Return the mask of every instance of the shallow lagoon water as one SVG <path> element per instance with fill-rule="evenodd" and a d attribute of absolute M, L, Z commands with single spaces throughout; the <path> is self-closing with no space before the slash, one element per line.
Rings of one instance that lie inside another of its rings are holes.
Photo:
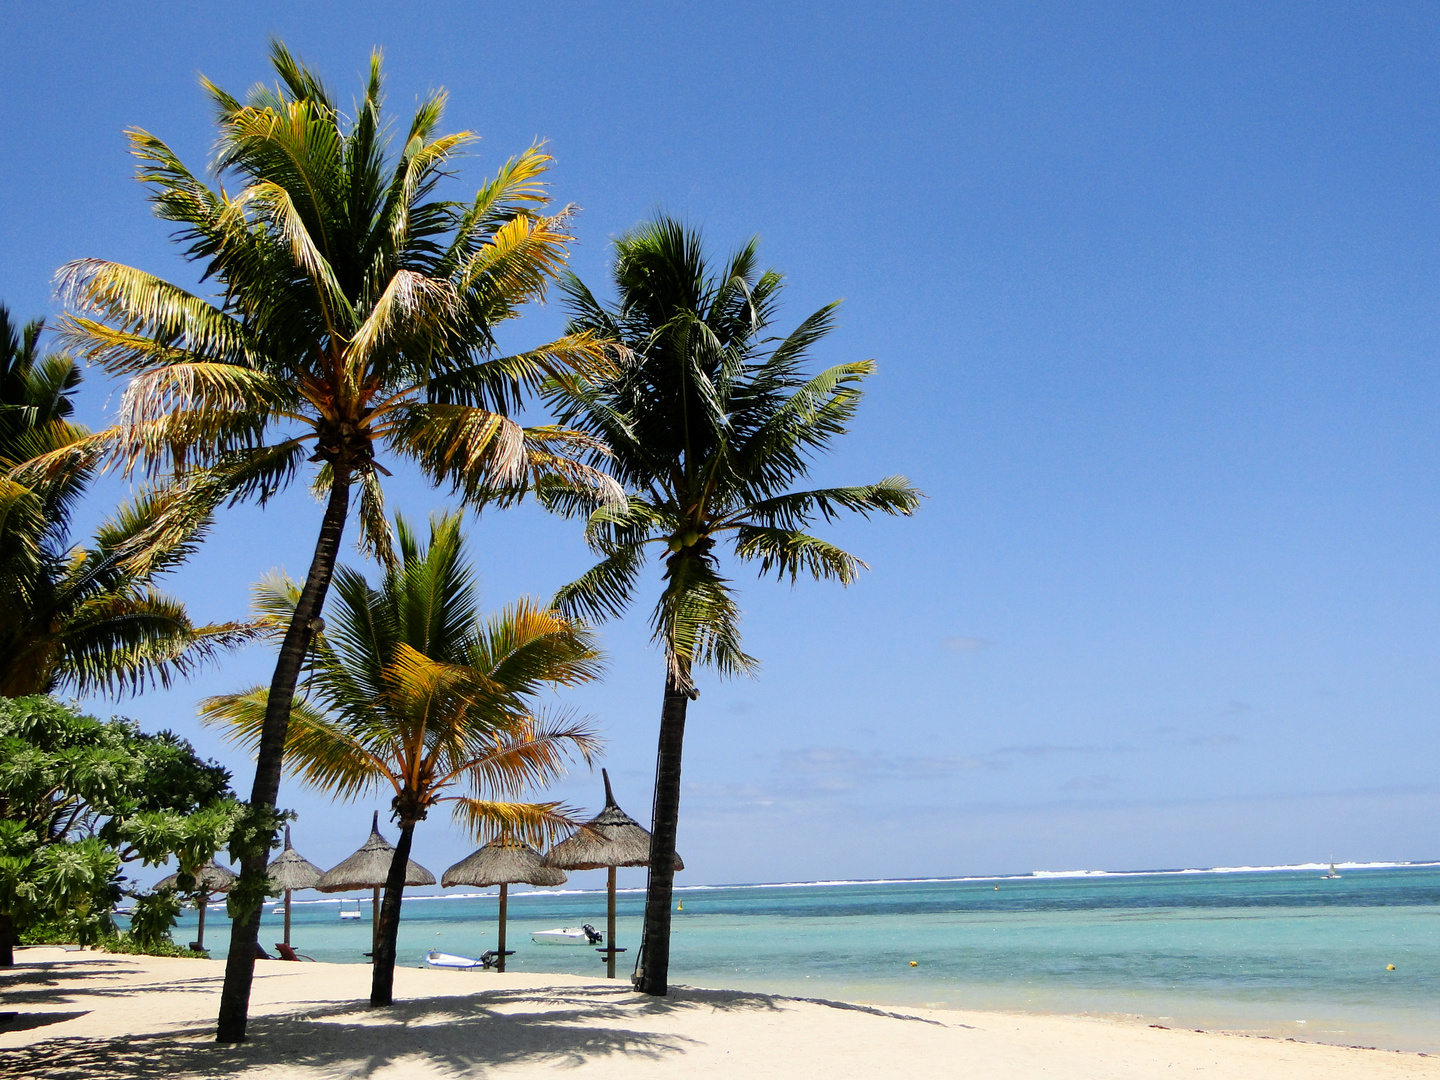
<path fill-rule="evenodd" d="M 685 888 L 676 892 L 685 909 L 675 914 L 671 979 L 693 985 L 734 987 L 884 1004 L 1131 1016 L 1172 1027 L 1223 1029 L 1314 1041 L 1440 1052 L 1440 866 L 1375 868 L 1342 867 L 1340 880 L 1325 880 L 1318 869 L 1099 875 Z M 602 974 L 604 961 L 590 948 L 533 945 L 528 931 L 588 922 L 604 930 L 605 893 L 566 888 L 510 894 L 510 970 Z M 399 940 L 400 963 L 422 965 L 428 948 L 474 956 L 496 946 L 497 897 L 494 892 L 407 898 Z M 368 894 L 360 921 L 339 921 L 337 897 L 295 902 L 291 938 L 298 950 L 319 960 L 364 964 L 370 938 Z M 638 939 L 643 892 L 619 893 L 619 944 L 633 948 Z M 218 958 L 229 940 L 226 921 L 207 919 L 207 943 Z M 267 906 L 261 940 L 267 946 L 281 938 L 281 917 Z M 193 910 L 174 932 L 177 942 L 193 939 Z M 357 969 L 357 994 L 368 986 L 368 970 Z M 455 972 L 454 978 L 484 980 L 483 973 Z"/>

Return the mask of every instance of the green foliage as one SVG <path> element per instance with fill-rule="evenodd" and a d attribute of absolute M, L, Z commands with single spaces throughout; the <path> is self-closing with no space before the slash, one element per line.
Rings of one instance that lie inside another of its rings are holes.
<path fill-rule="evenodd" d="M 205 950 L 194 950 L 177 945 L 167 936 L 156 941 L 142 941 L 135 938 L 132 933 L 106 935 L 94 943 L 94 947 L 106 952 L 118 954 L 209 959 L 209 953 Z"/>
<path fill-rule="evenodd" d="M 566 261 L 570 207 L 550 215 L 544 177 L 551 159 L 537 146 L 510 160 L 467 201 L 440 200 L 435 193 L 476 135 L 439 132 L 447 95 L 436 91 L 395 128 L 383 116 L 381 57 L 376 53 L 353 109 L 344 111 L 318 76 L 275 41 L 270 54 L 278 82 L 255 87 L 243 101 L 206 80 L 218 127 L 213 188 L 156 135 L 134 128 L 127 135 L 157 216 L 169 223 L 213 295 L 197 295 L 135 268 L 92 258 L 71 263 L 59 275 L 70 309 L 63 335 L 80 356 L 129 381 L 104 450 L 151 475 L 202 474 L 214 483 L 211 499 L 266 501 L 308 469 L 319 490 L 358 483 L 361 542 L 384 560 L 392 543 L 383 507 L 381 451 L 409 460 L 429 478 L 479 502 L 514 498 L 536 478 L 619 494 L 607 477 L 574 460 L 575 441 L 550 428 L 522 429 L 508 415 L 544 378 L 609 364 L 606 344 L 583 332 L 512 356 L 498 355 L 494 330 L 543 295 Z"/>
<path fill-rule="evenodd" d="M 183 560 L 208 525 L 210 504 L 199 504 L 180 486 L 145 490 L 99 529 L 89 547 L 72 546 L 69 531 L 71 511 L 92 477 L 105 439 L 68 420 L 81 375 L 72 357 L 37 353 L 42 323 L 30 323 L 18 335 L 0 304 L 0 594 L 7 600 L 0 608 L 0 694 L 13 697 L 53 691 L 63 686 L 79 692 L 134 690 L 153 681 L 163 685 L 252 635 L 250 629 L 234 624 L 193 626 L 182 604 L 158 591 L 156 577 Z"/>
<path fill-rule="evenodd" d="M 136 898 L 134 910 L 130 917 L 130 928 L 126 937 L 139 948 L 149 950 L 175 946 L 170 935 L 182 907 L 183 901 L 174 889 L 161 889 Z"/>
<path fill-rule="evenodd" d="M 22 935 L 39 922 L 59 925 L 83 944 L 113 930 L 109 914 L 122 893 L 121 863 L 139 859 L 152 865 L 175 857 L 191 873 L 225 846 L 240 809 L 228 792 L 228 772 L 213 762 L 200 761 L 189 744 L 168 732 L 145 734 L 130 720 L 99 721 L 46 697 L 0 699 L 0 914 L 11 918 Z"/>
<path fill-rule="evenodd" d="M 24 945 L 69 945 L 78 944 L 78 930 L 71 921 L 61 918 L 38 918 L 29 922 L 18 935 L 17 943 Z"/>
<path fill-rule="evenodd" d="M 551 830 L 571 824 L 557 804 L 514 802 L 528 788 L 558 777 L 572 751 L 588 758 L 597 742 L 588 724 L 538 707 L 546 690 L 589 682 L 601 673 L 600 656 L 592 634 L 580 625 L 524 600 L 487 619 L 477 611 L 475 578 L 464 562 L 460 514 L 433 517 L 427 545 L 404 518 L 396 516 L 397 559 L 375 588 L 354 568 L 336 572 L 329 626 L 317 639 L 301 689 L 292 706 L 285 757 L 290 770 L 317 788 L 349 798 L 381 791 L 393 792 L 396 815 L 403 822 L 421 821 L 436 804 L 450 802 L 457 818 L 483 837 L 506 831 L 542 842 Z M 201 704 L 203 722 L 224 724 L 238 743 L 253 747 L 263 726 L 269 692 L 264 686 L 208 699 Z M 287 580 L 270 578 L 257 587 L 256 610 L 264 618 L 287 623 L 298 590 Z M 264 898 L 237 896 L 237 889 L 228 896 L 232 915 Z M 256 838 L 269 836 L 280 823 L 280 815 L 249 828 Z"/>
<path fill-rule="evenodd" d="M 121 894 L 118 882 L 119 854 L 94 837 L 41 844 L 35 834 L 16 821 L 0 820 L 0 915 L 9 916 L 22 936 L 32 922 L 43 921 L 62 927 L 65 935 L 84 945 L 113 928 L 110 912 Z"/>
<path fill-rule="evenodd" d="M 846 363 L 811 375 L 803 370 L 810 351 L 833 327 L 836 304 L 819 309 L 783 338 L 770 333 L 784 281 L 777 272 L 759 270 L 757 244 L 752 239 L 719 267 L 707 261 L 700 233 L 671 218 L 661 217 L 616 240 L 612 276 L 618 302 L 604 305 L 573 274 L 561 282 L 571 313 L 569 332 L 602 334 L 623 343 L 631 361 L 609 378 L 550 381 L 547 395 L 561 423 L 588 434 L 606 447 L 606 463 L 632 494 L 627 504 L 594 508 L 564 490 L 543 493 L 552 508 L 569 513 L 588 512 L 587 539 L 602 561 L 555 597 L 560 610 L 596 620 L 619 614 L 630 602 L 651 549 L 658 547 L 665 566 L 665 585 L 651 616 L 656 638 L 666 651 L 673 685 L 689 692 L 692 666 L 709 665 L 726 674 L 749 671 L 756 662 L 740 647 L 739 612 L 730 583 L 720 572 L 719 545 L 728 539 L 731 556 L 792 582 L 803 576 L 849 584 L 866 564 L 807 531 L 814 520 L 834 521 L 841 513 L 910 515 L 921 496 L 904 477 L 892 476 L 867 485 L 796 491 L 791 486 L 805 477 L 812 459 L 844 432 L 860 400 L 860 384 L 874 370 L 871 362 Z"/>

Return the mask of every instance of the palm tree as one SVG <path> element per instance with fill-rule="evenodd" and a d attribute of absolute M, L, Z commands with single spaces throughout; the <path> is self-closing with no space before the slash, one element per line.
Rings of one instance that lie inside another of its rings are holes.
<path fill-rule="evenodd" d="M 189 555 L 208 523 L 207 515 L 195 516 L 178 489 L 145 490 L 98 530 L 90 547 L 70 545 L 71 510 L 93 476 L 94 454 L 80 453 L 67 468 L 48 476 L 30 477 L 33 460 L 84 444 L 90 432 L 69 419 L 82 374 L 71 356 L 39 353 L 43 321 L 33 320 L 17 332 L 7 309 L 0 304 L 0 592 L 7 600 L 0 608 L 0 696 L 15 698 L 65 689 L 79 695 L 137 689 L 149 682 L 169 686 L 175 674 L 186 674 L 217 653 L 253 637 L 251 628 L 235 623 L 195 627 L 181 602 L 159 592 L 154 581 Z"/>
<path fill-rule="evenodd" d="M 454 816 L 482 840 L 501 834 L 543 842 L 553 831 L 574 825 L 557 803 L 515 803 L 525 790 L 557 778 L 572 751 L 588 761 L 598 742 L 587 723 L 537 709 L 536 698 L 548 688 L 581 684 L 599 676 L 601 659 L 590 632 L 558 614 L 523 600 L 484 620 L 477 614 L 475 579 L 464 563 L 459 513 L 432 518 L 428 545 L 422 545 L 404 519 L 396 516 L 399 558 L 374 589 L 359 571 L 343 567 L 335 576 L 337 603 L 325 632 L 319 636 L 292 710 L 285 751 L 288 768 L 310 785 L 348 799 L 389 790 L 400 833 L 387 880 L 377 930 L 371 1005 L 391 1004 L 396 941 L 405 875 L 415 827 L 435 805 L 450 802 Z M 201 705 L 204 721 L 226 725 L 234 738 L 251 749 L 259 743 L 267 716 L 268 691 L 259 688 L 209 699 Z M 285 625 L 301 593 L 291 582 L 273 578 L 258 589 L 258 607 L 277 627 Z"/>
<path fill-rule="evenodd" d="M 659 740 L 645 922 L 634 985 L 644 993 L 667 993 L 670 918 L 684 726 L 688 702 L 699 695 L 692 678 L 695 666 L 713 666 L 721 676 L 752 671 L 756 661 L 742 651 L 738 607 L 718 560 L 722 540 L 732 556 L 793 582 L 801 575 L 850 583 L 865 563 L 805 531 L 817 516 L 833 521 L 843 511 L 910 515 L 920 496 L 904 477 L 893 476 L 869 485 L 796 491 L 791 486 L 805 476 L 810 459 L 843 433 L 860 397 L 859 384 L 874 369 L 871 361 L 843 364 L 808 377 L 801 371 L 808 352 L 832 328 L 835 304 L 819 309 L 783 339 L 767 336 L 783 281 L 775 271 L 758 272 L 756 240 L 745 245 L 717 272 L 707 263 L 699 231 L 662 216 L 617 240 L 612 275 L 619 301 L 605 306 L 573 275 L 563 285 L 573 315 L 570 332 L 609 335 L 629 348 L 633 361 L 615 376 L 551 385 L 550 396 L 560 422 L 595 436 L 611 449 L 611 472 L 633 493 L 624 506 L 602 506 L 590 513 L 586 537 L 603 560 L 554 598 L 559 610 L 597 620 L 622 613 L 635 593 L 651 544 L 665 549 L 664 584 L 651 623 L 667 661 Z M 582 499 L 562 494 L 551 502 L 566 512 L 586 510 Z"/>
<path fill-rule="evenodd" d="M 523 429 L 507 416 L 542 379 L 609 364 L 605 345 L 583 332 L 513 356 L 498 355 L 494 328 L 542 295 L 566 257 L 568 209 L 547 217 L 543 177 L 550 160 L 537 146 L 509 161 L 466 202 L 443 200 L 436 193 L 472 134 L 437 135 L 446 97 L 440 91 L 421 102 L 391 152 L 383 110 L 379 53 L 349 119 L 314 72 L 273 41 L 274 87 L 257 86 L 243 102 L 206 80 L 220 133 L 213 168 L 234 189 L 206 185 L 159 139 L 140 129 L 128 134 L 158 216 L 176 224 L 187 255 L 215 287 L 209 299 L 119 263 L 85 259 L 62 268 L 59 283 L 72 308 L 66 338 L 83 356 L 130 380 L 106 444 L 126 468 L 189 477 L 196 498 L 266 501 L 313 463 L 313 489 L 326 502 L 314 554 L 277 657 L 250 798 L 252 841 L 236 843 L 242 879 L 231 896 L 234 919 L 217 1039 L 243 1040 L 269 849 L 279 820 L 274 812 L 294 688 L 319 621 L 355 487 L 362 546 L 387 564 L 393 557 L 381 490 L 382 450 L 414 463 L 426 477 L 474 502 L 517 500 L 535 481 L 619 493 L 612 481 L 573 458 L 589 441 L 553 427 Z"/>

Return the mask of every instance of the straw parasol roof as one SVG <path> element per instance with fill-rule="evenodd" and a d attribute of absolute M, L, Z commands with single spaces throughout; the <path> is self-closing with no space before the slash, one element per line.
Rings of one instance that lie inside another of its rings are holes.
<path fill-rule="evenodd" d="M 365 844 L 356 852 L 336 866 L 323 873 L 313 887 L 322 892 L 338 892 L 385 886 L 395 848 L 378 833 L 378 810 L 372 820 L 372 831 Z M 405 885 L 435 885 L 435 876 L 416 862 L 408 860 Z"/>
<path fill-rule="evenodd" d="M 212 861 L 203 866 L 196 876 L 197 886 L 204 891 L 223 893 L 230 891 L 238 879 L 236 874 Z M 154 889 L 175 888 L 178 883 L 178 873 L 167 876 L 155 884 Z"/>
<path fill-rule="evenodd" d="M 320 868 L 300 855 L 291 845 L 290 828 L 287 824 L 285 831 L 285 846 L 281 854 L 267 864 L 268 873 L 275 888 L 282 891 L 288 891 L 313 888 L 322 876 Z"/>
<path fill-rule="evenodd" d="M 606 798 L 605 807 L 597 816 L 572 835 L 552 848 L 545 858 L 546 865 L 564 869 L 583 870 L 613 867 L 649 865 L 650 833 L 628 815 L 616 804 L 606 770 L 602 769 Z M 683 861 L 677 852 L 675 859 L 676 872 L 684 869 Z"/>
<path fill-rule="evenodd" d="M 567 876 L 563 871 L 546 865 L 540 852 L 518 840 L 502 837 L 488 843 L 445 871 L 442 877 L 442 886 L 467 885 L 485 887 L 515 883 L 525 883 L 540 886 L 556 886 L 566 882 Z"/>

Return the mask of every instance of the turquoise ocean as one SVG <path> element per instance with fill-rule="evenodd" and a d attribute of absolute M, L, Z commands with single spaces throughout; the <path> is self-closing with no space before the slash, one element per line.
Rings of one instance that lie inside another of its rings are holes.
<path fill-rule="evenodd" d="M 1310 1041 L 1440 1053 L 1440 864 L 1339 865 L 1340 879 L 1324 879 L 1325 866 L 1121 873 L 1083 872 L 949 880 L 836 882 L 679 888 L 674 923 L 672 981 L 689 985 L 746 989 L 878 1004 L 1134 1017 L 1168 1027 L 1230 1030 Z M 587 923 L 605 929 L 605 893 L 568 887 L 510 893 L 510 971 L 603 974 L 603 961 L 590 947 L 534 945 L 529 931 Z M 399 963 L 421 967 L 430 948 L 474 957 L 496 946 L 497 891 L 406 897 L 399 939 Z M 299 899 L 293 905 L 292 940 L 297 950 L 321 961 L 364 964 L 370 938 L 370 900 L 364 896 L 361 920 L 341 921 L 339 898 Z M 633 948 L 638 938 L 644 893 L 634 889 L 617 894 L 619 945 Z M 206 921 L 212 956 L 223 956 L 229 933 L 221 906 Z M 261 942 L 282 940 L 277 904 L 266 908 Z M 174 940 L 193 940 L 194 910 L 183 916 Z M 454 979 L 484 980 L 484 973 L 452 972 Z"/>

